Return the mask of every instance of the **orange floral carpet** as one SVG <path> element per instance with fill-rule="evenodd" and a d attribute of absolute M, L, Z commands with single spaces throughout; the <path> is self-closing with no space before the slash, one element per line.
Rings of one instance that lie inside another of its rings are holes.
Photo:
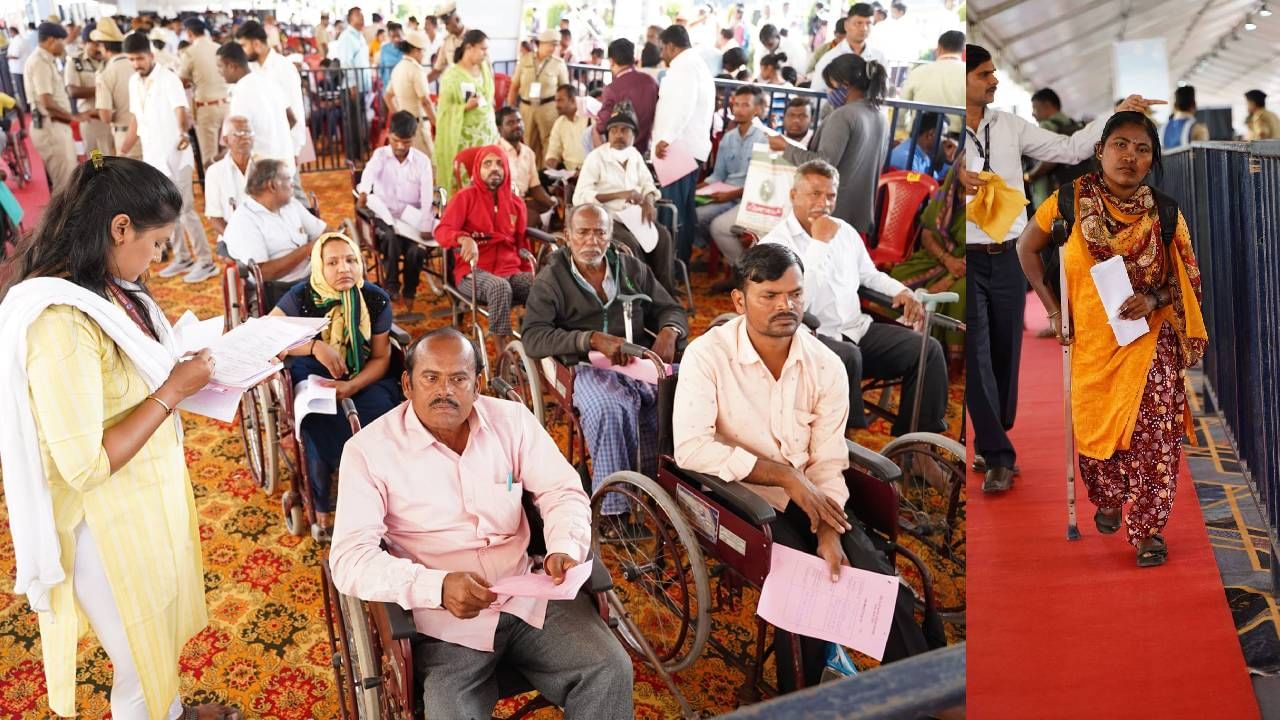
<path fill-rule="evenodd" d="M 277 497 L 266 497 L 255 485 L 244 463 L 244 451 L 237 427 L 190 414 L 185 417 L 187 459 L 199 514 L 210 625 L 186 646 L 181 660 L 183 700 L 187 702 L 225 701 L 242 709 L 247 718 L 270 720 L 320 720 L 338 716 L 318 569 L 326 552 L 308 537 L 296 538 L 285 531 Z M 0 591 L 0 718 L 49 718 L 36 619 L 23 598 Z M 676 678 L 693 707 L 712 714 L 737 707 L 736 691 L 743 675 L 709 649 L 697 663 Z M 81 642 L 76 709 L 85 718 L 109 718 L 110 663 L 90 632 Z M 222 314 L 221 291 L 216 278 L 189 286 L 176 279 L 153 278 L 149 286 L 173 320 L 189 307 L 201 318 Z M 318 194 L 324 219 L 333 228 L 352 213 L 349 179 L 345 172 L 304 175 L 305 188 Z M 748 591 L 736 609 L 716 610 L 711 635 L 736 654 L 744 653 L 754 631 L 754 595 Z M 678 707 L 661 680 L 642 663 L 636 663 L 635 712 L 638 718 L 678 717 Z M 695 336 L 718 314 L 730 310 L 728 296 L 711 296 L 706 290 L 711 281 L 704 272 L 693 274 L 698 307 L 692 322 Z M 0 575 L 5 591 L 12 587 L 14 556 L 8 533 L 7 507 L 0 501 Z M 877 450 L 889 439 L 886 424 L 881 420 L 851 437 Z M 954 436 L 959 430 L 963 382 L 953 382 L 949 415 Z M 448 321 L 431 318 L 431 311 L 448 305 L 441 299 L 430 306 L 414 308 L 427 313 L 428 321 L 404 326 L 414 334 Z M 964 596 L 964 584 L 939 578 L 939 592 L 948 597 Z M 948 627 L 951 639 L 963 639 L 963 627 Z M 548 709 L 533 717 L 560 717 L 558 710 Z M 499 707 L 500 714 L 514 709 L 509 702 Z"/>

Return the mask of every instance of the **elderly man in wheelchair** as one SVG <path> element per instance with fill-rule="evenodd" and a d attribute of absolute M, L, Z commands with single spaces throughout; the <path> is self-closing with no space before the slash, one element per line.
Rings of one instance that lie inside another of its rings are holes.
<path fill-rule="evenodd" d="M 834 578 L 843 564 L 890 575 L 895 570 L 847 508 L 850 492 L 843 473 L 849 465 L 850 451 L 845 439 L 848 379 L 837 356 L 801 327 L 806 271 L 796 254 L 781 244 L 760 244 L 745 251 L 738 263 L 732 299 L 740 315 L 692 341 L 684 354 L 675 395 L 672 428 L 675 462 L 682 469 L 708 474 L 751 490 L 777 511 L 770 525 L 773 541 L 824 558 Z M 891 661 L 929 650 L 924 632 L 914 617 L 915 605 L 910 588 L 902 584 L 883 660 Z M 818 683 L 824 665 L 826 642 L 801 636 L 801 677 L 806 686 Z M 792 635 L 779 631 L 775 636 L 775 657 L 793 658 Z M 781 692 L 796 688 L 792 673 L 778 671 Z"/>
<path fill-rule="evenodd" d="M 919 301 L 905 285 L 876 268 L 856 230 L 843 221 L 832 216 L 839 179 L 836 169 L 821 159 L 805 163 L 797 169 L 791 194 L 792 212 L 759 242 L 784 244 L 802 258 L 808 270 L 804 277 L 805 310 L 816 319 L 818 338 L 840 357 L 849 377 L 849 427 L 863 427 L 867 425 L 861 386 L 863 377 L 887 380 L 902 378 L 901 409 L 891 425 L 895 437 L 915 431 L 940 432 L 946 431 L 947 375 L 945 355 L 938 340 L 929 338 L 922 358 L 920 332 L 891 323 L 875 323 L 861 308 L 858 295 L 860 285 L 893 298 L 893 306 L 902 308 L 904 321 L 917 327 L 925 314 Z M 905 409 L 914 407 L 916 393 L 920 393 L 918 417 Z"/>
<path fill-rule="evenodd" d="M 644 261 L 611 248 L 612 219 L 607 209 L 592 202 L 573 207 L 567 215 L 567 246 L 552 255 L 533 283 L 522 324 L 522 345 L 529 358 L 555 358 L 575 362 L 595 352 L 602 367 L 587 362 L 576 364 L 571 397 L 591 459 L 593 491 L 613 472 L 631 470 L 651 476 L 656 472 L 657 396 L 655 385 L 621 371 L 619 367 L 642 361 L 626 352 L 628 345 L 650 348 L 665 364 L 674 361 L 678 341 L 687 336 L 688 324 L 684 308 L 671 297 Z M 604 502 L 603 515 L 616 515 L 629 512 L 625 499 L 613 494 Z M 614 527 L 628 527 L 624 521 Z"/>
<path fill-rule="evenodd" d="M 500 695 L 495 670 L 512 663 L 544 697 L 565 709 L 565 717 L 598 720 L 632 718 L 632 672 L 629 657 L 584 595 L 570 601 L 498 596 L 488 588 L 499 579 L 529 572 L 530 522 L 523 509 L 522 495 L 531 494 L 544 524 L 546 572 L 559 584 L 569 569 L 586 560 L 591 541 L 590 509 L 577 475 L 533 416 L 521 404 L 479 395 L 476 350 L 462 333 L 448 326 L 424 335 L 408 349 L 402 385 L 408 401 L 362 430 L 346 446 L 342 459 L 337 520 L 329 562 L 338 591 L 369 601 L 395 603 L 412 611 L 417 633 L 413 639 L 414 674 L 424 674 L 423 707 L 427 718 L 489 718 Z"/>

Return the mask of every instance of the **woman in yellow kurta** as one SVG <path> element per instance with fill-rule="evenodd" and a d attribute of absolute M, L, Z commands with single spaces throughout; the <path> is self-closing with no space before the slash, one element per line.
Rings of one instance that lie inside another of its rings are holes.
<path fill-rule="evenodd" d="M 172 231 L 183 201 L 175 186 L 156 169 L 128 158 L 103 158 L 98 153 L 75 171 L 69 183 L 53 197 L 35 234 L 18 255 L 16 275 L 0 306 L 0 455 L 17 565 L 16 592 L 25 593 L 39 621 L 50 708 L 61 717 L 75 715 L 76 644 L 86 618 L 113 664 L 112 715 L 119 720 L 239 718 L 238 712 L 216 704 L 185 708 L 179 700 L 179 656 L 186 641 L 207 625 L 198 523 L 183 450 L 181 422 L 173 408 L 208 382 L 214 363 L 207 350 L 178 363 L 169 324 L 139 279 Z"/>
<path fill-rule="evenodd" d="M 1155 191 L 1142 182 L 1153 172 L 1160 176 L 1160 144 L 1155 126 L 1141 113 L 1121 112 L 1109 119 L 1096 150 L 1100 169 L 1057 191 L 1075 193 L 1075 218 L 1064 254 L 1071 326 L 1061 330 L 1062 342 L 1073 342 L 1071 405 L 1081 476 L 1096 507 L 1095 526 L 1106 535 L 1119 530 L 1125 503 L 1131 503 L 1124 520 L 1129 541 L 1136 546 L 1139 566 L 1162 565 L 1168 550 L 1160 533 L 1167 522 L 1174 496 L 1183 435 L 1190 429 L 1183 371 L 1200 360 L 1208 339 L 1200 308 L 1200 278 L 1186 224 L 1179 211 L 1172 241 L 1165 246 Z M 1118 344 L 1090 271 L 1095 264 L 1115 256 L 1121 257 L 1135 293 L 1121 305 L 1117 316 L 1130 320 L 1145 318 L 1150 330 L 1124 347 Z M 1059 301 L 1046 284 L 1039 252 L 1048 245 L 1051 225 L 1060 216 L 1057 192 L 1041 206 L 1019 240 L 1018 250 L 1023 269 L 1045 306 L 1055 327 L 1060 313 Z"/>

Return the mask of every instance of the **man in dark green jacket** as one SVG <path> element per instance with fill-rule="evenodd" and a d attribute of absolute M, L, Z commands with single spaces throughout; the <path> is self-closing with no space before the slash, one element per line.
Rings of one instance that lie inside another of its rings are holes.
<path fill-rule="evenodd" d="M 630 364 L 644 362 L 622 353 L 624 342 L 649 347 L 669 364 L 674 358 L 677 343 L 689 333 L 686 311 L 662 288 L 645 262 L 610 248 L 611 218 L 603 206 L 589 202 L 570 209 L 567 219 L 567 247 L 556 252 L 536 277 L 526 303 L 521 336 L 525 350 L 531 358 L 571 356 L 583 360 L 593 353 L 604 368 L 584 362 L 577 365 L 572 397 L 592 461 L 592 489 L 596 489 L 612 472 L 634 470 L 652 477 L 656 474 L 657 428 L 656 386 L 628 374 Z M 625 499 L 615 494 L 606 499 L 601 510 L 605 515 L 629 512 Z M 614 527 L 625 528 L 630 524 L 624 519 Z"/>

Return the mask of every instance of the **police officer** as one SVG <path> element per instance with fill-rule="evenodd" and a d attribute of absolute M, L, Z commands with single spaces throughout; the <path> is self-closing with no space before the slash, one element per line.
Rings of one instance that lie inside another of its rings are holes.
<path fill-rule="evenodd" d="M 24 89 L 31 103 L 32 117 L 32 138 L 37 152 L 43 160 L 51 188 L 57 190 L 69 179 L 77 163 L 75 144 L 70 123 L 85 119 L 85 115 L 73 115 L 69 96 L 58 67 L 58 59 L 64 54 L 67 31 L 60 24 L 45 22 L 37 28 L 38 47 L 28 59 L 24 67 Z"/>
<path fill-rule="evenodd" d="M 404 33 L 400 48 L 403 53 L 402 58 L 392 71 L 386 95 L 393 105 L 391 111 L 402 110 L 415 116 L 419 121 L 412 145 L 417 149 L 432 158 L 434 148 L 430 128 L 436 121 L 434 106 L 431 101 L 427 78 L 428 71 L 423 63 L 430 42 L 425 33 L 417 30 L 409 30 Z"/>
<path fill-rule="evenodd" d="M 218 46 L 209 36 L 205 22 L 196 16 L 185 20 L 185 27 L 193 42 L 182 54 L 178 73 L 181 80 L 193 88 L 195 128 L 201 163 L 206 169 L 218 154 L 218 142 L 228 107 L 227 85 L 218 71 L 216 54 Z"/>
<path fill-rule="evenodd" d="M 536 157 L 538 168 L 543 166 L 545 152 L 549 144 L 551 129 L 558 116 L 555 104 L 555 91 L 561 85 L 569 83 L 568 65 L 555 52 L 560 35 L 552 29 L 540 33 L 537 52 L 525 54 L 517 64 L 507 100 L 508 105 L 518 108 L 525 126 L 527 140 Z"/>
<path fill-rule="evenodd" d="M 129 110 L 128 79 L 135 73 L 127 57 L 122 52 L 123 35 L 112 18 L 105 17 L 100 19 L 90 38 L 101 44 L 107 59 L 105 65 L 96 77 L 95 108 L 101 120 L 109 124 L 117 155 L 121 153 L 132 116 Z M 142 160 L 141 144 L 136 143 L 126 155 L 132 159 Z"/>
<path fill-rule="evenodd" d="M 114 154 L 114 143 L 109 125 L 98 117 L 96 112 L 88 112 L 94 110 L 96 93 L 96 73 L 104 67 L 106 63 L 101 44 L 91 38 L 92 27 L 86 27 L 82 34 L 83 44 L 79 52 L 69 58 L 65 68 L 65 79 L 69 94 L 75 104 L 75 110 L 87 111 L 88 119 L 80 124 L 80 129 L 86 155 L 96 149 L 107 155 Z"/>

